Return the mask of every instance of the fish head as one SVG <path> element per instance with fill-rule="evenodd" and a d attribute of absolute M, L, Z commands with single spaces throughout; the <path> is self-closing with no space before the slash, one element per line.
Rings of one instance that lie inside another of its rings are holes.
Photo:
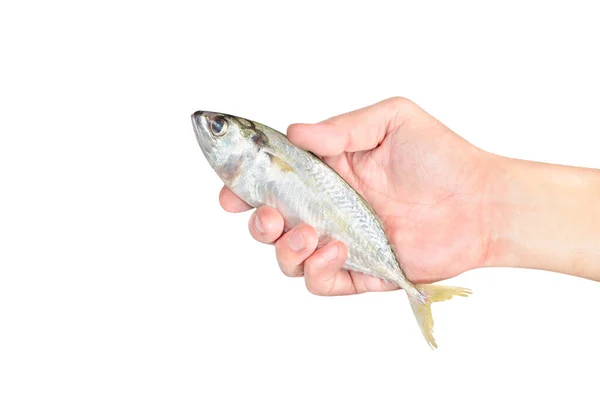
<path fill-rule="evenodd" d="M 257 153 L 257 149 L 254 142 L 249 137 L 246 125 L 252 122 L 230 115 L 207 111 L 196 111 L 192 116 L 192 121 L 196 137 L 201 149 L 209 163 L 220 177 L 227 183 L 234 180 L 246 163 L 252 162 Z"/>

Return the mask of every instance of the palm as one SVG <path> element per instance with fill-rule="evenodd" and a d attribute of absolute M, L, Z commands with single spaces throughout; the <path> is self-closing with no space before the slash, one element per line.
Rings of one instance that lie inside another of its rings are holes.
<path fill-rule="evenodd" d="M 440 124 L 419 131 L 401 127 L 395 132 L 388 133 L 380 145 L 372 150 L 323 158 L 369 201 L 382 221 L 391 243 L 408 278 L 419 282 L 446 279 L 483 264 L 487 250 L 484 197 L 485 175 L 478 167 L 480 151 Z M 357 291 L 378 290 L 365 276 L 351 273 Z"/>

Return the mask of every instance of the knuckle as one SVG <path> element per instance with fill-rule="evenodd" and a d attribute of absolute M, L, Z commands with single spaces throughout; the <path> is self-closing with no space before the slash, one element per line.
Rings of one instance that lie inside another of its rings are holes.
<path fill-rule="evenodd" d="M 289 277 L 295 277 L 302 276 L 303 274 L 303 268 L 302 264 L 300 264 L 285 262 L 278 261 L 278 264 L 283 274 Z"/>
<path fill-rule="evenodd" d="M 331 295 L 333 288 L 333 281 L 328 279 L 324 279 L 323 276 L 315 273 L 315 266 L 311 258 L 308 258 L 304 263 L 305 275 L 305 284 L 307 289 L 311 294 L 319 296 L 327 296 Z"/>
<path fill-rule="evenodd" d="M 275 243 L 275 248 L 276 258 L 279 266 L 282 271 L 285 275 L 290 277 L 297 276 L 297 270 L 299 263 L 295 262 L 290 257 L 290 252 L 287 248 L 285 244 L 282 244 L 283 240 L 280 240 Z"/>
<path fill-rule="evenodd" d="M 387 100 L 396 107 L 400 107 L 414 104 L 412 101 L 407 98 L 399 96 L 394 96 Z"/>
<path fill-rule="evenodd" d="M 314 280 L 307 277 L 305 279 L 305 285 L 307 289 L 311 294 L 319 296 L 323 296 L 324 295 L 322 289 L 319 285 L 315 285 L 313 281 Z"/>
<path fill-rule="evenodd" d="M 318 296 L 330 296 L 334 287 L 326 282 L 305 275 L 305 285 L 308 291 L 312 294 Z"/>
<path fill-rule="evenodd" d="M 407 114 L 415 112 L 419 108 L 414 102 L 407 98 L 397 96 L 392 98 L 388 99 L 388 103 L 392 110 L 397 113 Z"/>
<path fill-rule="evenodd" d="M 300 275 L 298 269 L 298 267 L 287 267 L 280 264 L 280 268 L 282 272 L 282 273 L 288 277 L 297 277 Z"/>

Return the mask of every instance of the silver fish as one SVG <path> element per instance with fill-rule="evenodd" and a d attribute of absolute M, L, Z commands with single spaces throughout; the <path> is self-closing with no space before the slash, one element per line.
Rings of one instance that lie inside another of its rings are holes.
<path fill-rule="evenodd" d="M 362 197 L 339 175 L 318 157 L 292 144 L 284 134 L 257 122 L 226 114 L 198 110 L 192 116 L 192 122 L 199 145 L 211 166 L 230 190 L 250 205 L 256 207 L 267 205 L 277 209 L 284 218 L 286 231 L 301 223 L 307 223 L 317 230 L 320 247 L 334 239 L 344 242 L 349 250 L 344 269 L 382 278 L 405 290 L 421 330 L 428 344 L 433 348 L 437 347 L 433 334 L 433 321 L 430 308 L 431 303 L 446 300 L 456 296 L 466 296 L 471 293 L 468 289 L 437 285 L 414 284 L 407 279 L 389 242 L 381 222 L 366 200 Z"/>

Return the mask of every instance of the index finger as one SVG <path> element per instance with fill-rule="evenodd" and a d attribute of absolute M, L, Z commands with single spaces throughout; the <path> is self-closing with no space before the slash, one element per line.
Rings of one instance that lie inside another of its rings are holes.
<path fill-rule="evenodd" d="M 246 203 L 225 186 L 221 190 L 219 194 L 219 200 L 220 204 L 224 210 L 233 213 L 237 213 L 246 211 L 254 208 Z"/>
<path fill-rule="evenodd" d="M 291 124 L 287 133 L 290 140 L 298 146 L 321 156 L 335 156 L 347 152 L 353 152 L 373 149 L 382 142 L 387 133 L 394 131 L 400 127 L 405 120 L 413 116 L 420 109 L 408 99 L 394 97 L 354 111 L 336 116 L 325 121 L 315 124 Z"/>

